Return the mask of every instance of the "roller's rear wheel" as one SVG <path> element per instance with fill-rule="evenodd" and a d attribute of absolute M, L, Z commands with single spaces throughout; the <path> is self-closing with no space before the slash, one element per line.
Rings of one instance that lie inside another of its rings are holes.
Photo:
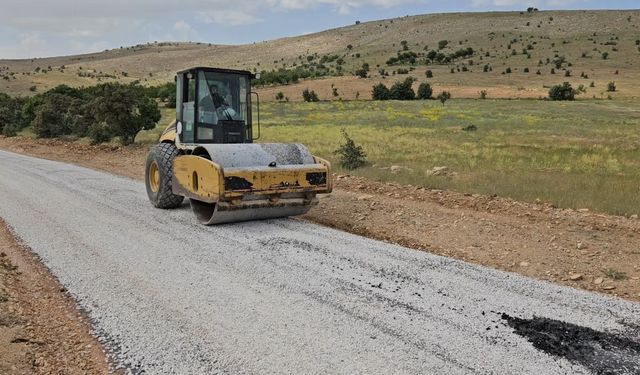
<path fill-rule="evenodd" d="M 172 143 L 161 143 L 152 147 L 147 157 L 145 169 L 145 183 L 148 196 L 150 201 L 155 207 L 164 209 L 180 207 L 185 197 L 172 193 L 172 163 L 178 152 L 177 148 Z"/>

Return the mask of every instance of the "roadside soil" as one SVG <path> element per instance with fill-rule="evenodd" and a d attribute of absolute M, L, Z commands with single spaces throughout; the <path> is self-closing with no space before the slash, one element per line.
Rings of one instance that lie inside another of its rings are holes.
<path fill-rule="evenodd" d="M 564 285 L 640 301 L 640 220 L 596 213 L 583 209 L 559 209 L 543 202 L 531 203 L 520 202 L 505 198 L 460 193 L 392 183 L 384 183 L 347 175 L 336 175 L 334 193 L 320 197 L 320 204 L 309 212 L 303 219 L 365 236 L 421 250 Z M 0 148 L 19 153 L 76 164 L 140 180 L 144 177 L 144 164 L 148 146 L 121 147 L 105 145 L 93 146 L 60 140 L 36 140 L 28 138 L 0 138 Z"/>
<path fill-rule="evenodd" d="M 90 333 L 90 325 L 81 313 L 76 309 L 73 301 L 33 254 L 22 247 L 0 218 L 0 374 L 24 375 L 41 374 L 64 374 L 75 375 L 112 373 L 101 346 Z"/>

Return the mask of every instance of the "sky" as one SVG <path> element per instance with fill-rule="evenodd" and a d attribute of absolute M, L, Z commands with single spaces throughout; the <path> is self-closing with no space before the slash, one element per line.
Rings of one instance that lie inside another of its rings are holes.
<path fill-rule="evenodd" d="M 156 41 L 184 42 L 189 41 L 219 44 L 243 44 L 289 36 L 299 35 L 352 24 L 357 20 L 365 21 L 429 13 L 524 10 L 531 5 L 541 10 L 562 9 L 640 9 L 640 0 L 408 0 L 180 0 L 0 0 L 0 59 L 57 56 L 93 52 Z"/>

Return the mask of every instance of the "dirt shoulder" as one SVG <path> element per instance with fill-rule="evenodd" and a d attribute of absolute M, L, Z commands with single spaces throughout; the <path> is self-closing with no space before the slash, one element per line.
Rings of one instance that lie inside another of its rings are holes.
<path fill-rule="evenodd" d="M 60 285 L 42 265 L 34 255 L 23 248 L 8 229 L 4 222 L 0 219 L 0 373 L 20 375 L 45 374 L 106 374 L 110 373 L 106 357 L 99 344 L 90 333 L 90 326 L 87 321 L 75 307 L 73 300 L 65 294 Z"/>
<path fill-rule="evenodd" d="M 556 283 L 640 301 L 640 220 L 594 213 L 586 210 L 573 210 L 559 209 L 543 203 L 523 203 L 504 198 L 464 194 L 389 183 L 383 183 L 340 174 L 336 179 L 336 187 L 333 193 L 320 199 L 320 204 L 309 212 L 303 219 L 373 238 L 528 276 Z M 137 179 L 143 178 L 146 147 L 91 146 L 58 140 L 35 140 L 24 138 L 0 138 L 0 148 L 24 154 L 72 163 Z"/>

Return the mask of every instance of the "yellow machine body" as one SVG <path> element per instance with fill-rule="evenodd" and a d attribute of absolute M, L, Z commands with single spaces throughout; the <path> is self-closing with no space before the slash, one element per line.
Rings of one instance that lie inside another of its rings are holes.
<path fill-rule="evenodd" d="M 212 224 L 297 215 L 305 213 L 318 202 L 315 194 L 332 192 L 331 168 L 329 161 L 310 155 L 304 146 L 295 144 L 213 144 L 192 146 L 176 145 L 181 152 L 173 161 L 173 176 L 172 189 L 174 193 L 189 198 L 194 212 L 199 221 L 205 224 Z M 161 142 L 175 142 L 175 127 L 172 123 L 161 136 Z"/>

